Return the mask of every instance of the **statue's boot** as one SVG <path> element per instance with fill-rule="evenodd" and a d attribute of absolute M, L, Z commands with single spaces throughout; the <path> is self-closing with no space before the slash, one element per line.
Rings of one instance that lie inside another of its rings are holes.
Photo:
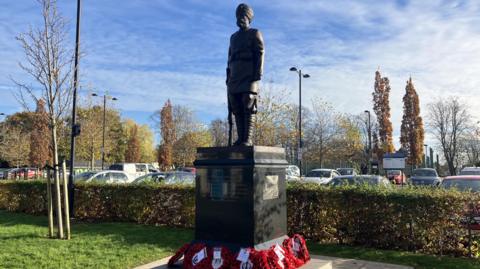
<path fill-rule="evenodd" d="M 242 115 L 236 115 L 234 116 L 235 120 L 237 135 L 237 139 L 234 143 L 233 145 L 237 146 L 242 145 L 242 144 L 244 137 L 244 124 L 243 120 L 244 116 Z"/>
<path fill-rule="evenodd" d="M 253 139 L 253 130 L 254 126 L 255 116 L 254 114 L 246 114 L 244 117 L 244 124 L 245 128 L 244 133 L 244 139 L 242 145 L 245 146 L 253 146 L 252 137 Z"/>

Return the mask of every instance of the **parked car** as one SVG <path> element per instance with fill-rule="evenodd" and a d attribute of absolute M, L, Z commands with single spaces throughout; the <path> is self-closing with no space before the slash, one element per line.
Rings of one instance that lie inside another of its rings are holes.
<path fill-rule="evenodd" d="M 414 170 L 411 177 L 410 178 L 410 182 L 414 185 L 428 185 L 437 186 L 441 183 L 442 179 L 438 176 L 438 174 L 435 169 L 431 168 L 419 168 Z"/>
<path fill-rule="evenodd" d="M 128 183 L 131 181 L 127 173 L 126 173 L 122 171 L 106 170 L 104 171 L 93 171 L 85 172 L 75 176 L 74 181 L 75 183 L 80 182 L 90 183 L 91 182 L 108 183 L 112 183 L 121 184 Z"/>
<path fill-rule="evenodd" d="M 354 168 L 337 168 L 336 171 L 337 171 L 341 174 L 339 175 L 355 175 L 359 174 L 357 172 Z"/>
<path fill-rule="evenodd" d="M 146 175 L 137 178 L 131 183 L 135 184 L 148 183 L 159 183 L 164 181 L 166 176 L 166 173 L 164 172 L 158 172 L 154 173 L 150 173 Z"/>
<path fill-rule="evenodd" d="M 440 186 L 441 186 L 448 189 L 452 189 L 454 188 L 460 191 L 465 191 L 480 192 L 480 176 L 472 175 L 460 175 L 458 176 L 451 176 L 444 178 Z"/>
<path fill-rule="evenodd" d="M 300 180 L 300 170 L 298 166 L 294 165 L 288 165 L 286 169 L 286 181 L 296 181 Z"/>
<path fill-rule="evenodd" d="M 196 168 L 194 167 L 181 167 L 176 169 L 177 171 L 188 172 L 193 173 L 191 174 L 196 174 Z"/>
<path fill-rule="evenodd" d="M 15 168 L 4 171 L 3 176 L 3 178 L 8 179 L 25 179 L 25 176 L 27 179 L 31 179 L 36 177 L 37 169 L 35 168 L 31 168 L 24 167 L 20 168 Z"/>
<path fill-rule="evenodd" d="M 165 176 L 164 183 L 167 184 L 182 184 L 191 185 L 195 184 L 195 174 L 194 174 L 190 172 L 178 171 L 175 171 L 171 172 L 167 172 Z"/>
<path fill-rule="evenodd" d="M 113 164 L 107 169 L 109 170 L 113 170 L 122 171 L 128 174 L 130 178 L 134 179 L 152 172 L 158 172 L 158 168 L 157 170 L 153 165 L 144 163 L 115 163 L 117 164 Z"/>
<path fill-rule="evenodd" d="M 388 170 L 386 174 L 387 174 L 388 181 L 389 180 L 394 184 L 406 184 L 407 182 L 406 176 L 403 172 L 402 170 Z"/>
<path fill-rule="evenodd" d="M 467 167 L 463 168 L 460 172 L 459 175 L 480 175 L 480 167 Z"/>
<path fill-rule="evenodd" d="M 344 176 L 338 176 L 332 179 L 332 181 L 328 184 L 335 187 L 337 186 L 354 185 L 361 185 L 365 184 L 367 185 L 384 186 L 386 187 L 391 186 L 391 182 L 386 178 L 382 176 L 374 175 L 348 175 Z"/>
<path fill-rule="evenodd" d="M 306 182 L 310 182 L 320 184 L 327 184 L 335 177 L 340 175 L 336 170 L 332 169 L 313 169 L 307 173 L 305 177 L 302 178 L 302 181 Z"/>
<path fill-rule="evenodd" d="M 441 186 L 447 189 L 456 189 L 460 191 L 465 191 L 480 192 L 480 175 L 460 175 L 458 176 L 451 176 L 444 178 L 440 186 Z M 471 204 L 465 204 L 465 216 L 463 221 L 464 225 L 468 227 L 473 230 L 480 230 L 480 208 L 476 207 Z"/>

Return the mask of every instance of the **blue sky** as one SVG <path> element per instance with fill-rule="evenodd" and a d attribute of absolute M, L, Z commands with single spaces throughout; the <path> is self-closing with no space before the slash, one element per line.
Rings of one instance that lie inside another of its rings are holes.
<path fill-rule="evenodd" d="M 374 73 L 379 66 L 383 75 L 390 78 L 392 89 L 391 97 L 392 119 L 395 135 L 399 133 L 402 111 L 402 98 L 407 78 L 412 75 L 424 113 L 426 104 L 439 96 L 460 96 L 477 117 L 480 113 L 480 33 L 480 1 L 359 1 L 348 0 L 326 1 L 310 0 L 298 1 L 267 1 L 249 1 L 255 12 L 253 27 L 260 29 L 264 35 L 266 50 L 264 82 L 271 81 L 280 89 L 285 88 L 290 92 L 292 103 L 297 101 L 297 78 L 288 69 L 294 64 L 312 76 L 303 82 L 304 104 L 309 107 L 312 97 L 321 97 L 330 102 L 341 112 L 357 114 L 371 107 Z M 236 29 L 234 11 L 240 1 L 212 0 L 131 0 L 127 1 L 105 0 L 83 0 L 81 39 L 81 49 L 85 54 L 80 67 L 82 89 L 80 95 L 85 97 L 90 89 L 100 92 L 107 91 L 119 99 L 114 105 L 121 110 L 122 115 L 150 125 L 151 113 L 160 108 L 169 97 L 173 103 L 189 106 L 205 124 L 212 119 L 226 115 L 224 78 L 229 37 Z M 9 78 L 28 79 L 16 64 L 23 59 L 22 51 L 14 36 L 41 22 L 38 4 L 33 0 L 3 1 L 0 11 L 0 112 L 11 113 L 21 110 L 12 93 L 16 90 Z M 75 23 L 76 1 L 59 1 L 59 8 L 63 15 L 70 20 L 70 38 L 73 48 Z"/>

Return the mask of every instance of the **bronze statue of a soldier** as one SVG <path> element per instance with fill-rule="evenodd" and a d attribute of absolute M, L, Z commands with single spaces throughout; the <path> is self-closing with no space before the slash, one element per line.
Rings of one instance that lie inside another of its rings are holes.
<path fill-rule="evenodd" d="M 236 10 L 237 25 L 240 29 L 231 36 L 228 57 L 228 64 L 226 72 L 226 80 L 228 96 L 229 113 L 234 113 L 237 130 L 238 139 L 233 145 L 253 146 L 252 140 L 255 116 L 257 109 L 257 96 L 259 89 L 259 83 L 261 79 L 263 71 L 264 51 L 264 44 L 262 35 L 258 29 L 249 28 L 254 15 L 252 8 L 245 4 L 240 4 Z"/>

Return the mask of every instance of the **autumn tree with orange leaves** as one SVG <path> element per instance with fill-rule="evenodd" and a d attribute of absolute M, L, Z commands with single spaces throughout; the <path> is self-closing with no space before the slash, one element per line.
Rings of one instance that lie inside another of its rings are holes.
<path fill-rule="evenodd" d="M 391 90 L 388 77 L 382 77 L 378 69 L 375 74 L 375 80 L 373 96 L 374 111 L 378 122 L 378 128 L 379 150 L 377 153 L 378 158 L 382 157 L 384 153 L 390 153 L 394 152 L 393 139 L 392 135 L 393 131 L 392 123 L 390 119 L 391 115 L 390 113 L 389 98 L 390 90 Z"/>
<path fill-rule="evenodd" d="M 420 109 L 419 98 L 414 86 L 411 77 L 407 82 L 403 99 L 404 106 L 403 107 L 403 116 L 401 130 L 400 142 L 403 149 L 407 154 L 407 162 L 412 165 L 418 165 L 422 163 L 423 157 L 424 133 L 424 129 L 422 117 L 420 115 Z"/>
<path fill-rule="evenodd" d="M 173 145 L 176 141 L 176 137 L 175 126 L 173 120 L 173 108 L 169 99 L 160 111 L 160 133 L 161 131 L 162 142 L 159 147 L 158 154 L 158 161 L 161 167 L 164 169 L 171 167 L 173 163 Z"/>

